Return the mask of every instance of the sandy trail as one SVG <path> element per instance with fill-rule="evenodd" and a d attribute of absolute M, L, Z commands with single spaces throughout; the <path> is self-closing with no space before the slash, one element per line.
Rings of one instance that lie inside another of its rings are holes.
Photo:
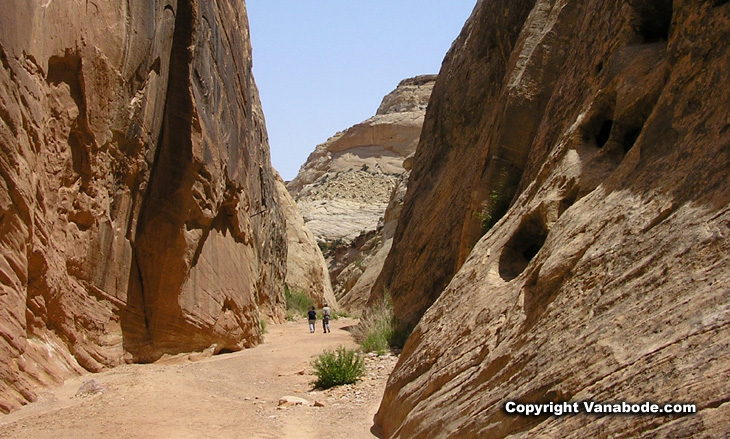
<path fill-rule="evenodd" d="M 345 328 L 356 323 L 352 318 L 332 322 L 332 334 L 322 334 L 320 326 L 315 334 L 310 334 L 305 321 L 270 325 L 264 343 L 256 348 L 236 353 L 221 355 L 194 362 L 183 356 L 148 365 L 125 365 L 106 372 L 72 379 L 57 388 L 43 390 L 38 401 L 0 419 L 0 438 L 72 438 L 77 439 L 107 437 L 134 438 L 300 438 L 345 437 L 349 439 L 374 438 L 369 430 L 388 376 L 396 360 L 391 356 L 366 358 L 368 371 L 364 380 L 353 386 L 344 386 L 324 391 L 313 391 L 310 361 L 325 349 L 334 349 L 338 346 L 357 347 Z M 286 394 L 324 403 L 325 407 L 300 406 L 278 407 L 278 400 Z M 80 397 L 74 396 L 82 383 L 93 378 L 104 386 L 105 393 Z"/>

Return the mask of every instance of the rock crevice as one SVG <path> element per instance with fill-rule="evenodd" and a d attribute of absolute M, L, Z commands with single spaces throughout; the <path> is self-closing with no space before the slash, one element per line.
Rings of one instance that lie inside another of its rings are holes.
<path fill-rule="evenodd" d="M 4 144 L 0 160 L 0 337 L 0 409 L 7 411 L 34 399 L 36 386 L 48 385 L 85 370 L 95 371 L 132 361 L 153 361 L 165 354 L 207 349 L 233 351 L 259 343 L 262 319 L 278 321 L 284 318 L 285 224 L 275 190 L 275 174 L 271 168 L 265 126 L 251 70 L 251 52 L 244 1 L 237 0 L 215 3 L 186 0 L 158 2 L 103 0 L 93 9 L 80 0 L 42 4 L 14 1 L 0 4 L 0 102 L 0 143 Z"/>

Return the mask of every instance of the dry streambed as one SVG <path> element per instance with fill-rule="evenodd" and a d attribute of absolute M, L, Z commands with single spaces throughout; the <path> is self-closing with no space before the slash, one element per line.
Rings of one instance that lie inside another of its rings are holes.
<path fill-rule="evenodd" d="M 178 356 L 149 365 L 127 365 L 105 372 L 69 380 L 62 386 L 42 392 L 39 401 L 0 419 L 0 438 L 96 438 L 105 436 L 144 438 L 310 438 L 332 437 L 335 432 L 347 432 L 348 439 L 371 438 L 372 418 L 378 407 L 386 381 L 396 362 L 395 356 L 366 356 L 366 376 L 358 384 L 313 391 L 310 361 L 325 349 L 334 349 L 341 344 L 352 349 L 356 346 L 346 328 L 356 323 L 352 318 L 334 321 L 332 334 L 310 334 L 305 321 L 271 325 L 264 344 L 256 348 L 237 353 L 208 357 L 204 354 Z M 301 404 L 285 401 L 286 397 L 302 398 Z"/>

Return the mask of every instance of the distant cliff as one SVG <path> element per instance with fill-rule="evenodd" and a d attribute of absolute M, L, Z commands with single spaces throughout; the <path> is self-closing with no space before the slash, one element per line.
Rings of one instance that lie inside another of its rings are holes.
<path fill-rule="evenodd" d="M 426 108 L 436 75 L 422 75 L 402 80 L 394 90 L 384 97 L 376 115 L 335 135 L 326 142 L 317 146 L 294 180 L 286 185 L 294 197 L 306 223 L 328 257 L 329 271 L 336 296 L 346 308 L 352 311 L 362 310 L 370 295 L 370 290 L 381 269 L 384 259 L 390 246 L 396 217 L 383 218 L 397 188 L 405 190 L 404 176 L 406 172 L 404 161 L 415 153 Z M 366 271 L 368 276 L 360 280 Z"/>
<path fill-rule="evenodd" d="M 283 319 L 286 248 L 284 218 L 279 208 L 263 116 L 251 71 L 251 51 L 245 5 L 242 0 L 215 2 L 184 0 L 160 2 L 114 0 L 35 2 L 8 0 L 0 3 L 0 143 L 0 337 L 0 410 L 7 411 L 35 398 L 34 385 L 51 383 L 84 369 L 94 371 L 131 361 L 152 361 L 164 354 L 204 349 L 235 350 L 257 344 L 261 338 L 260 319 Z"/>
<path fill-rule="evenodd" d="M 295 202 L 288 191 L 283 180 L 277 173 L 276 187 L 280 205 L 286 219 L 287 249 L 287 261 L 286 284 L 291 290 L 302 293 L 314 299 L 315 303 L 321 308 L 326 302 L 334 309 L 338 308 L 336 299 L 334 295 L 326 262 L 313 234 L 306 226 Z"/>
<path fill-rule="evenodd" d="M 717 437 L 726 434 L 730 408 L 728 387 L 730 332 L 730 86 L 730 6 L 729 2 L 481 0 L 445 59 L 432 93 L 392 249 L 373 291 L 389 291 L 399 320 L 415 326 L 389 382 L 375 423 L 385 438 L 609 437 Z M 699 414 L 688 416 L 523 416 L 506 413 L 503 406 L 509 399 L 523 402 L 600 401 L 696 402 Z"/>
<path fill-rule="evenodd" d="M 417 145 L 426 108 L 435 77 L 431 74 L 402 80 L 397 88 L 384 98 L 375 116 L 336 134 L 326 142 L 317 146 L 295 178 L 286 185 L 297 202 L 307 224 L 319 241 L 334 241 L 338 239 L 350 242 L 362 232 L 375 229 L 388 204 L 391 192 L 399 176 L 405 172 L 402 164 L 404 159 L 415 151 Z"/>

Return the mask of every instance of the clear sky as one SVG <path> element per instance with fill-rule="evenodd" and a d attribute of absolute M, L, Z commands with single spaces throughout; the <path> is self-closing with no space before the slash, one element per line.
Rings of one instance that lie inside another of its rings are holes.
<path fill-rule="evenodd" d="M 402 79 L 422 74 L 438 73 L 443 59 L 476 4 L 475 0 L 249 0 L 247 4 L 253 50 L 254 75 L 259 89 L 268 130 L 273 164 L 285 180 L 291 180 L 316 146 L 335 134 L 374 115 L 383 97 L 395 88 Z"/>

